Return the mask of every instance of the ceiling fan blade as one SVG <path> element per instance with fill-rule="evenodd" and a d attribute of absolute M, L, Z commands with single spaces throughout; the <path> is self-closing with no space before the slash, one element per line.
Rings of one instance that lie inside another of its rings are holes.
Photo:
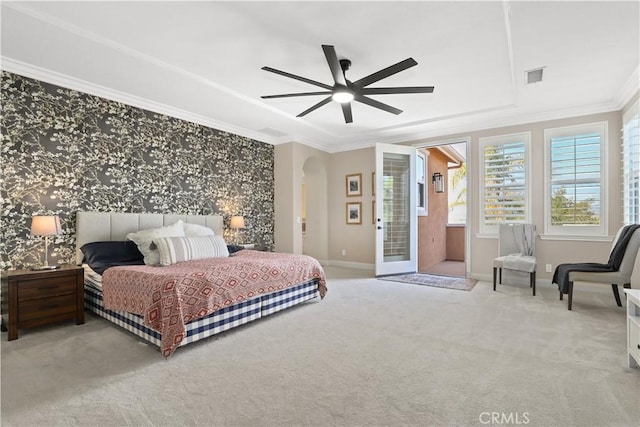
<path fill-rule="evenodd" d="M 297 115 L 297 117 L 302 117 L 311 112 L 327 104 L 331 101 L 332 98 L 330 96 L 314 105 L 308 109 Z"/>
<path fill-rule="evenodd" d="M 321 92 L 317 92 L 295 93 L 286 94 L 270 95 L 262 96 L 260 97 L 264 99 L 281 98 L 292 97 L 307 96 L 328 95 L 332 93 L 328 91 L 322 91 Z"/>
<path fill-rule="evenodd" d="M 356 94 L 354 99 L 360 102 L 368 105 L 397 115 L 403 112 L 402 110 L 396 108 L 391 106 L 367 97 L 360 94 Z"/>
<path fill-rule="evenodd" d="M 336 54 L 334 46 L 328 45 L 322 45 L 323 50 L 334 80 L 336 84 L 343 86 L 347 86 L 346 80 L 340 64 Z"/>
<path fill-rule="evenodd" d="M 345 123 L 351 123 L 353 122 L 351 104 L 349 103 L 344 103 L 340 105 L 342 105 L 342 109 L 345 120 Z"/>
<path fill-rule="evenodd" d="M 425 87 L 399 87 L 377 88 L 362 88 L 360 91 L 361 94 L 366 95 L 395 94 L 400 94 L 423 93 L 433 93 L 435 87 L 431 86 Z"/>
<path fill-rule="evenodd" d="M 330 90 L 334 89 L 332 86 L 319 82 L 289 73 L 269 67 L 266 66 L 261 69 L 267 71 L 277 74 L 294 79 Z"/>
<path fill-rule="evenodd" d="M 361 88 L 385 78 L 414 66 L 418 63 L 412 58 L 407 58 L 407 59 L 374 73 L 359 80 L 353 83 L 353 85 Z"/>

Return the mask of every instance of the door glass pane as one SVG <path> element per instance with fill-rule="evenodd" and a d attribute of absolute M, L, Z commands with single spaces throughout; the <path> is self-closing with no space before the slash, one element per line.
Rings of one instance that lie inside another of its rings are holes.
<path fill-rule="evenodd" d="M 414 190 L 414 184 L 410 180 L 410 156 L 385 152 L 383 158 L 383 198 L 384 262 L 404 261 L 410 259 L 410 215 L 412 211 L 410 204 L 410 197 L 409 192 Z"/>

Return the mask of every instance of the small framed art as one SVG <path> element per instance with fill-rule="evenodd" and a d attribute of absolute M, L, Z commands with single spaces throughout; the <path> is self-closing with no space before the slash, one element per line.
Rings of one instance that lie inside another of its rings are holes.
<path fill-rule="evenodd" d="M 362 224 L 362 202 L 346 202 L 346 224 Z"/>
<path fill-rule="evenodd" d="M 346 197 L 362 196 L 362 173 L 346 175 Z"/>
<path fill-rule="evenodd" d="M 372 203 L 372 224 L 375 224 L 376 214 L 375 204 L 375 200 L 373 200 Z"/>
<path fill-rule="evenodd" d="M 376 194 L 375 189 L 376 185 L 375 178 L 375 172 L 372 172 L 372 195 L 375 196 Z"/>

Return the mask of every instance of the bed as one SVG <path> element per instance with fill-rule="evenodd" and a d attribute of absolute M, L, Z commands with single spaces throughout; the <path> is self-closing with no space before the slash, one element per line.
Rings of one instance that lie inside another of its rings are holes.
<path fill-rule="evenodd" d="M 230 256 L 213 259 L 196 259 L 164 266 L 133 265 L 108 268 L 101 274 L 96 273 L 87 265 L 82 263 L 84 256 L 80 248 L 93 242 L 124 242 L 129 234 L 162 227 L 170 227 L 180 222 L 210 229 L 217 237 L 223 234 L 223 217 L 214 215 L 179 215 L 140 213 L 78 212 L 76 222 L 76 261 L 85 267 L 85 308 L 159 347 L 163 357 L 170 357 L 177 348 L 318 297 L 322 298 L 326 292 L 326 279 L 318 261 L 308 256 L 244 250 Z M 197 278 L 196 286 L 191 286 Z"/>

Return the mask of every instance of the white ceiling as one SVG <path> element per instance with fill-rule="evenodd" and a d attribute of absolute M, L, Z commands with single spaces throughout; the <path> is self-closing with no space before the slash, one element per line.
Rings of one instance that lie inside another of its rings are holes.
<path fill-rule="evenodd" d="M 3 1 L 1 8 L 2 28 L 1 39 L 2 69 L 189 120 L 273 144 L 295 141 L 333 152 L 369 146 L 376 142 L 401 142 L 480 129 L 620 109 L 639 88 L 640 3 L 636 1 L 544 2 L 362 2 L 15 2 Z M 320 88 L 260 70 L 268 66 L 329 84 L 333 81 L 320 45 L 334 45 L 338 55 L 353 61 L 346 77 L 353 81 L 412 56 L 418 65 L 370 86 L 435 86 L 434 94 L 379 95 L 371 97 L 405 111 L 398 116 L 354 102 L 352 124 L 345 124 L 339 104 L 333 102 L 299 119 L 295 116 L 323 98 L 315 97 L 261 100 L 260 95 L 315 91 Z M 525 71 L 544 66 L 544 81 L 526 86 Z"/>

